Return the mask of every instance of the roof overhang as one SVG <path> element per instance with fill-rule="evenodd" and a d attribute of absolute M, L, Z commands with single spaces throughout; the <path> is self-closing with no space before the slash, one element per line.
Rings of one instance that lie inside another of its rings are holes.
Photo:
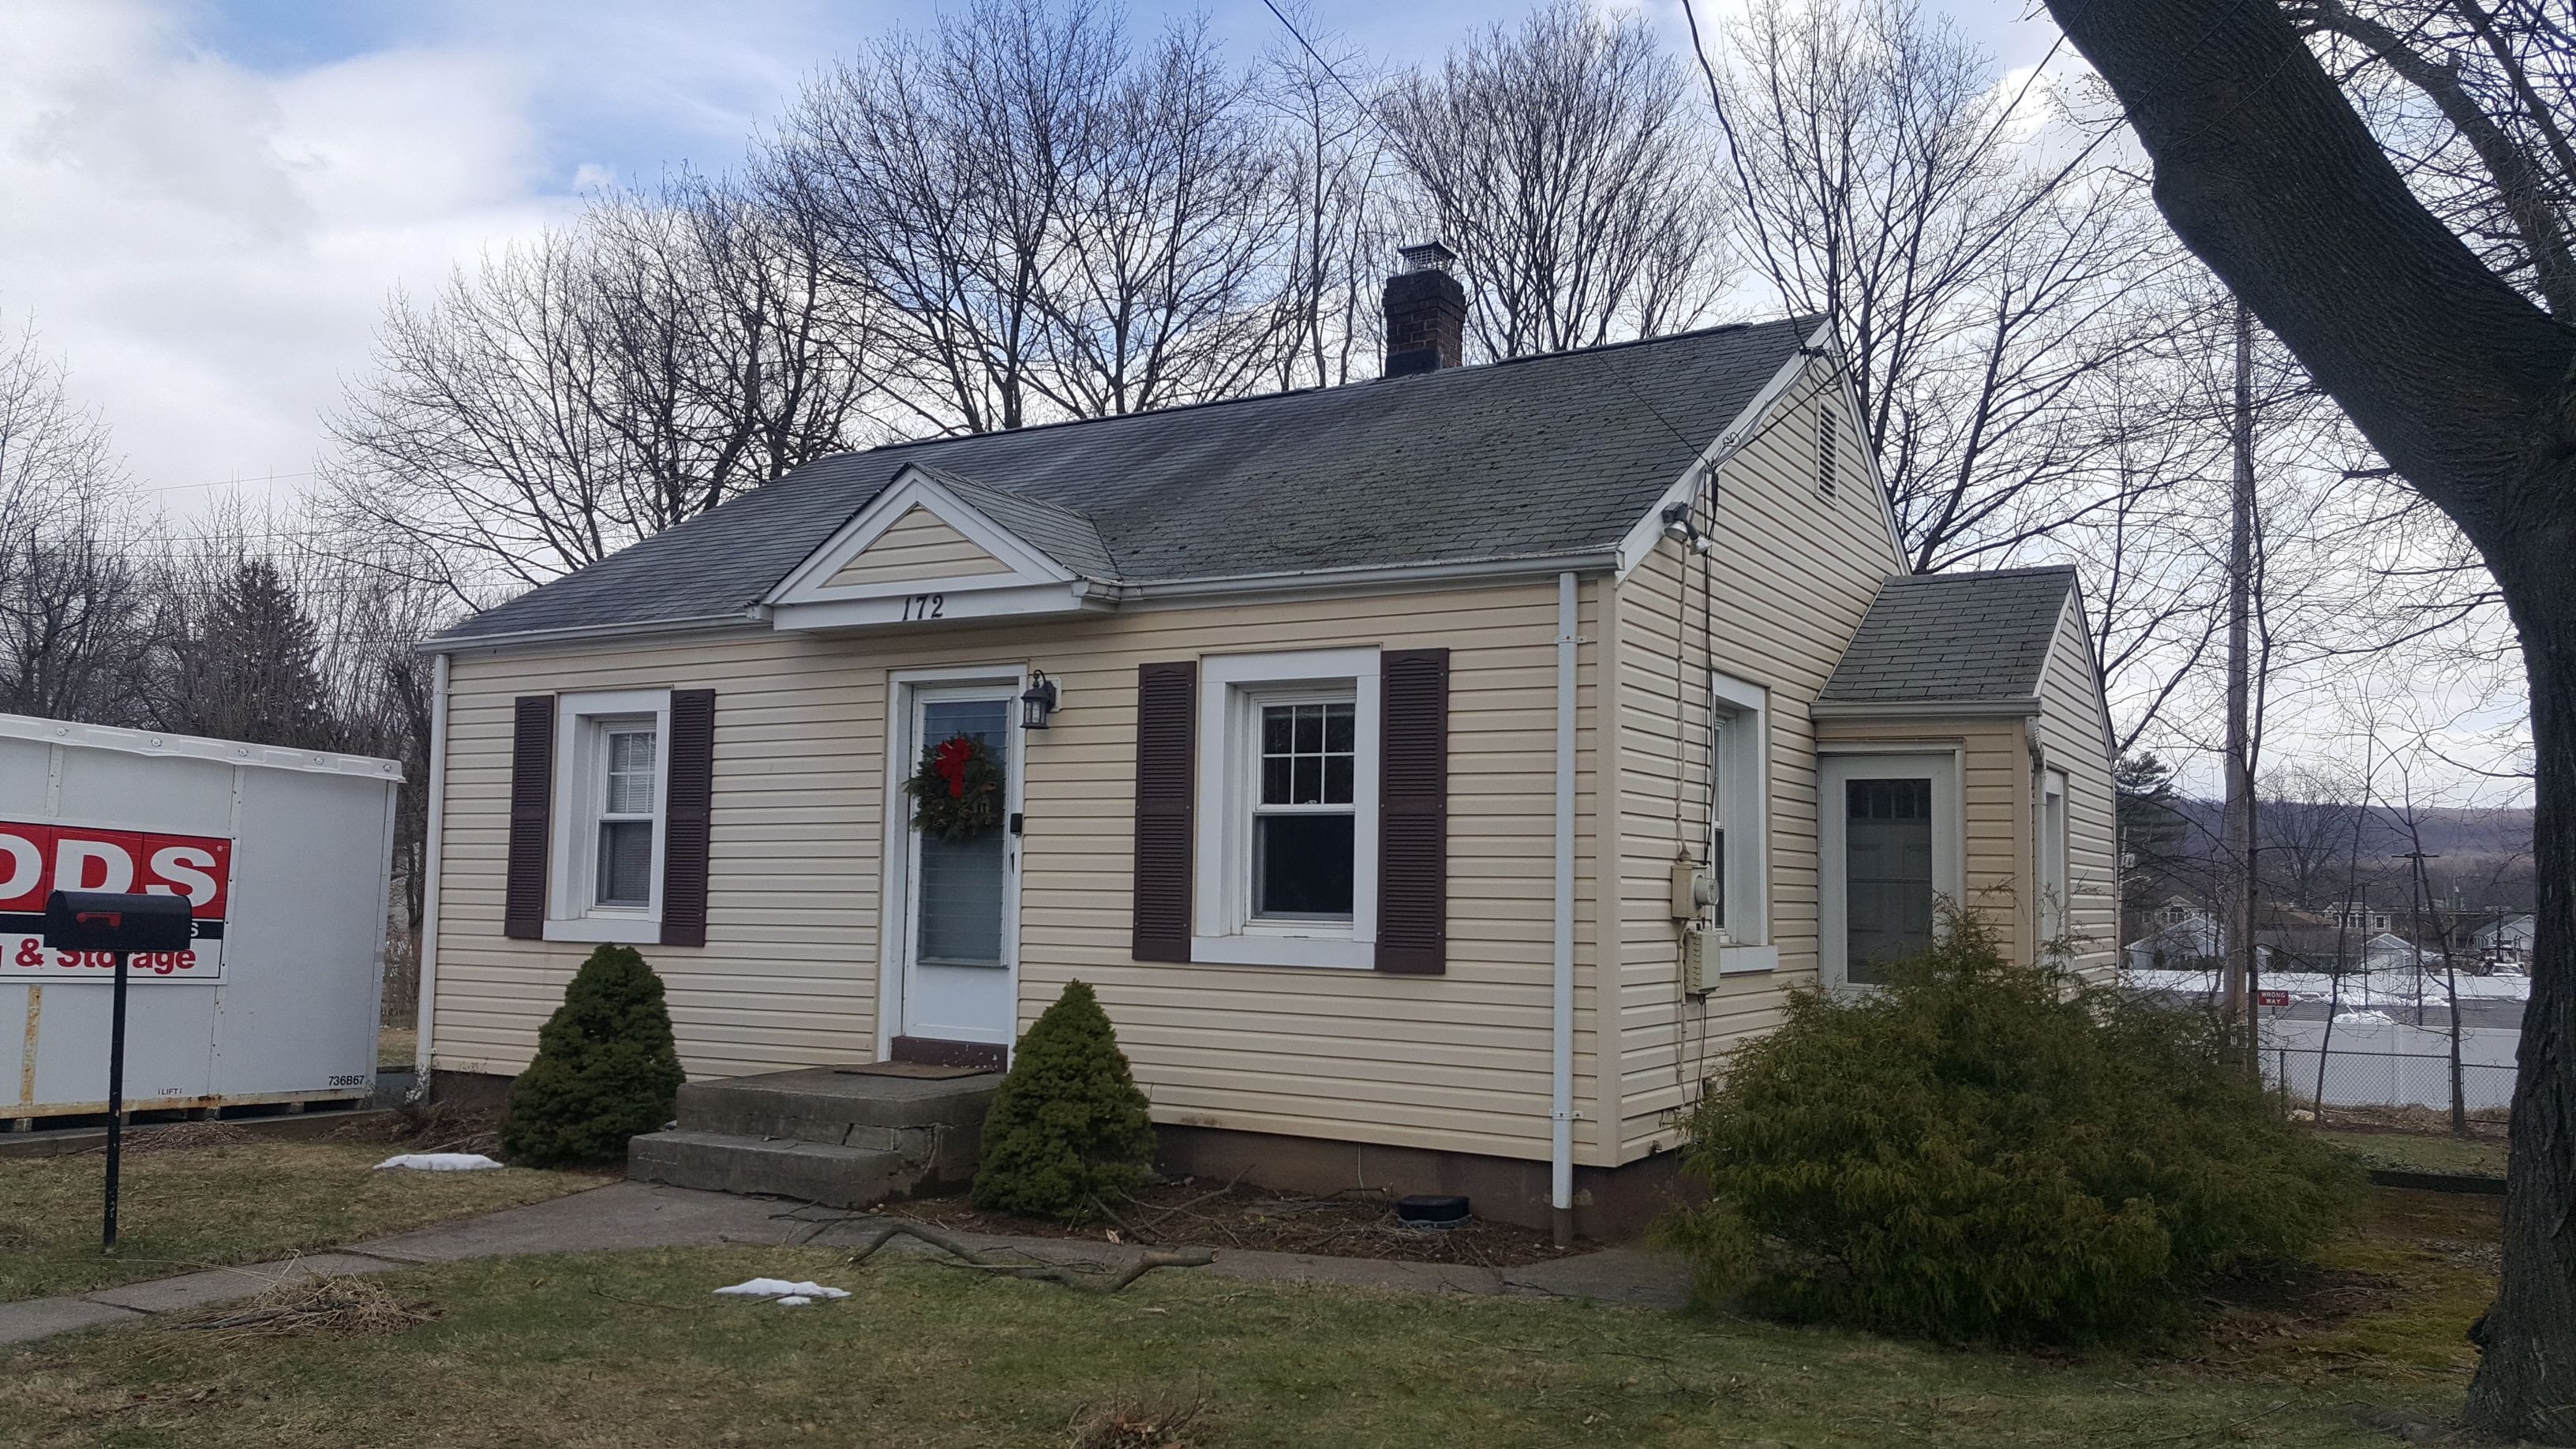
<path fill-rule="evenodd" d="M 1076 613 L 1102 605 L 1101 584 L 1083 578 L 976 507 L 929 470 L 909 464 L 763 599 L 773 628 L 784 631 L 833 630 L 943 621 Z M 911 573 L 891 578 L 866 576 L 863 557 L 874 544 L 918 510 L 982 552 L 971 568 L 951 574 Z"/>
<path fill-rule="evenodd" d="M 1810 707 L 1810 716 L 1819 719 L 1897 719 L 1912 720 L 1971 717 L 2032 717 L 2042 713 L 2042 702 L 2036 696 L 2024 698 L 1964 700 L 1816 700 Z"/>

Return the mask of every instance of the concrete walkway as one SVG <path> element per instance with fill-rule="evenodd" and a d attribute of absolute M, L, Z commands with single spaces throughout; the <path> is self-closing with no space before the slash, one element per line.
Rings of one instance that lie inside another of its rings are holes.
<path fill-rule="evenodd" d="M 466 1259 L 625 1249 L 757 1245 L 830 1247 L 854 1243 L 868 1230 L 867 1218 L 783 1202 L 626 1181 L 468 1220 L 282 1261 L 202 1271 L 83 1294 L 0 1304 L 0 1345 L 109 1324 L 133 1322 L 256 1294 L 276 1284 L 304 1277 L 374 1273 Z M 1678 1307 L 1688 1299 L 1687 1271 L 1673 1256 L 1643 1247 L 1618 1247 L 1523 1267 L 1503 1269 L 1222 1249 L 1204 1273 L 1239 1281 L 1308 1283 L 1426 1293 L 1562 1297 L 1657 1308 Z M 1082 1240 L 1009 1237 L 959 1232 L 951 1234 L 977 1248 L 1011 1248 L 1041 1262 L 1123 1265 L 1138 1249 Z M 899 1238 L 885 1250 L 930 1253 L 926 1244 Z"/>

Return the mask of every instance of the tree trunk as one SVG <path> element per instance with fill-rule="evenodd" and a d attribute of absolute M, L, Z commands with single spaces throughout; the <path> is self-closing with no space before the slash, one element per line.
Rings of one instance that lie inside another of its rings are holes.
<path fill-rule="evenodd" d="M 2484 1356 L 2468 1393 L 2468 1423 L 2486 1432 L 2558 1445 L 2576 1444 L 2576 593 L 2569 553 L 2543 544 L 2494 565 L 2521 635 L 2530 682 L 2537 774 L 2534 844 L 2536 906 L 2530 992 L 2518 1047 L 2518 1076 L 2513 1105 L 2500 1293 L 2476 1332 Z M 2576 484 L 2563 457 L 2557 464 L 2561 497 Z"/>
<path fill-rule="evenodd" d="M 2529 675 L 2536 772 L 2534 851 L 2538 880 L 2531 994 L 2521 1034 L 2500 1296 L 2482 1323 L 2483 1362 L 2468 1394 L 2468 1421 L 2482 1432 L 2576 1445 L 2576 960 L 2576 388 L 2576 330 L 2513 291 L 2415 198 L 2347 97 L 2270 0 L 2048 0 L 2054 17 L 2117 94 L 2154 167 L 2156 201 L 2178 234 L 2286 345 L 2409 484 L 2446 512 L 2480 551 L 2517 626 Z"/>

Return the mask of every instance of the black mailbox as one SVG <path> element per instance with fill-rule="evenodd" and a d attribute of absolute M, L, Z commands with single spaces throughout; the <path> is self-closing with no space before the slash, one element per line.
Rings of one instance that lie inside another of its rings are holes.
<path fill-rule="evenodd" d="M 75 951 L 140 953 L 188 950 L 192 945 L 192 915 L 189 900 L 179 895 L 56 890 L 49 895 L 45 917 L 44 942 L 48 947 Z"/>

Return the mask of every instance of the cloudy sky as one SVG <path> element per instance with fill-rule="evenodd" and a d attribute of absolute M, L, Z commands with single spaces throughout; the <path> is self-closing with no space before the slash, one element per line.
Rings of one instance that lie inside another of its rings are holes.
<path fill-rule="evenodd" d="M 433 286 L 454 263 L 569 214 L 582 188 L 686 163 L 723 170 L 814 65 L 926 10 L 883 0 L 544 0 L 0 0 L 0 316 L 13 331 L 31 315 L 50 349 L 69 360 L 78 394 L 107 413 L 138 481 L 175 515 L 195 512 L 230 479 L 256 494 L 300 487 L 322 443 L 320 415 L 367 365 L 369 331 L 390 288 Z M 1522 14 L 1519 0 L 1435 0 L 1411 6 L 1314 0 L 1300 23 L 1339 33 L 1400 63 L 1428 59 L 1473 27 Z M 2010 0 L 1953 0 L 1956 19 L 2010 64 L 2037 58 L 2054 34 Z M 1213 0 L 1207 14 L 1232 47 L 1246 56 L 1284 34 L 1263 0 Z M 1678 38 L 1679 0 L 1645 0 Z M 1147 23 L 1178 6 L 1135 0 L 1130 15 Z"/>

